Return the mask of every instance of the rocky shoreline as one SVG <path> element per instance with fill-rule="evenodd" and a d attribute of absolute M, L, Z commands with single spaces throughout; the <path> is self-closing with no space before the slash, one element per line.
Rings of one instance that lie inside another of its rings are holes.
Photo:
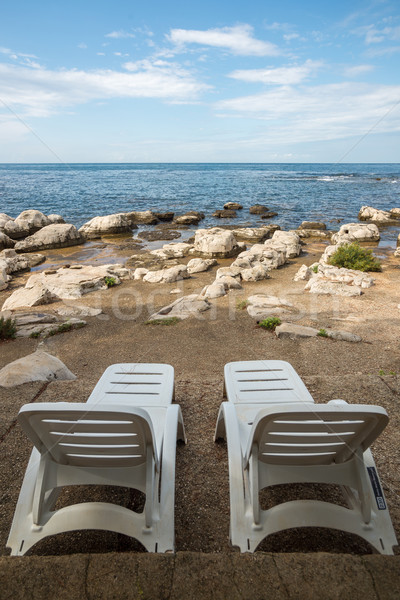
<path fill-rule="evenodd" d="M 3 552 L 31 445 L 15 423 L 20 406 L 27 402 L 86 401 L 101 374 L 110 364 L 122 362 L 164 362 L 174 365 L 176 377 L 176 400 L 181 406 L 190 444 L 177 450 L 176 529 L 178 551 L 232 552 L 228 542 L 229 518 L 229 494 L 226 448 L 213 443 L 213 429 L 222 400 L 223 365 L 232 360 L 278 359 L 290 362 L 306 383 L 317 403 L 340 397 L 351 403 L 379 404 L 387 410 L 391 422 L 373 449 L 398 537 L 400 532 L 398 452 L 400 430 L 399 257 L 389 248 L 382 260 L 382 272 L 368 273 L 335 267 L 327 263 L 333 248 L 354 238 L 376 251 L 380 229 L 375 223 L 361 221 L 342 225 L 337 231 L 314 237 L 303 236 L 302 231 L 327 232 L 322 223 L 305 223 L 295 231 L 284 231 L 261 222 L 258 228 L 223 227 L 204 229 L 192 225 L 183 230 L 186 238 L 137 244 L 132 235 L 139 231 L 105 234 L 80 244 L 30 252 L 6 248 L 0 252 L 0 271 L 5 286 L 0 291 L 1 317 L 15 322 L 16 338 L 0 341 L 0 399 L 3 415 L 3 466 L 0 485 L 7 493 L 0 530 Z M 318 532 L 306 531 L 274 538 L 262 550 L 280 552 L 324 551 L 363 554 L 370 552 L 359 540 Z M 66 554 L 85 552 L 141 551 L 133 542 L 87 533 L 47 539 L 33 554 Z M 268 331 L 259 325 L 263 319 L 280 319 L 275 331 Z M 123 495 L 122 503 L 132 501 Z"/>

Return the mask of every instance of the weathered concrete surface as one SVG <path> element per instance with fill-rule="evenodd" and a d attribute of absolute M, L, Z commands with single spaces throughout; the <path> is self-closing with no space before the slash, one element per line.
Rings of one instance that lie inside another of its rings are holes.
<path fill-rule="evenodd" d="M 124 553 L 75 555 L 67 557 L 44 557 L 0 558 L 0 598 L 18 600 L 80 600 L 85 599 L 108 600 L 115 598 L 146 600 L 259 600 L 263 599 L 296 600 L 398 600 L 400 587 L 400 557 L 333 555 L 323 553 L 314 555 L 292 554 L 231 554 L 228 559 L 226 555 L 214 553 L 210 554 L 179 552 L 175 555 L 160 555 Z"/>

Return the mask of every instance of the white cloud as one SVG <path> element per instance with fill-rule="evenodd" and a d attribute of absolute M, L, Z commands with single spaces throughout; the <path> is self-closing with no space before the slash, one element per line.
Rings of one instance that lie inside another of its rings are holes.
<path fill-rule="evenodd" d="M 232 116 L 261 119 L 268 122 L 266 137 L 277 142 L 306 142 L 328 140 L 363 134 L 373 127 L 376 132 L 400 131 L 400 113 L 393 110 L 400 96 L 400 85 L 354 84 L 350 83 L 330 84 L 298 89 L 286 86 L 259 94 L 222 101 L 215 105 L 221 116 Z"/>
<path fill-rule="evenodd" d="M 127 32 L 123 30 L 119 30 L 117 31 L 113 31 L 105 35 L 105 37 L 110 38 L 117 39 L 130 38 L 134 38 L 136 34 L 129 32 Z"/>
<path fill-rule="evenodd" d="M 31 116 L 47 116 L 63 108 L 95 100 L 105 100 L 113 98 L 156 98 L 174 102 L 193 101 L 198 95 L 210 87 L 196 81 L 189 72 L 172 63 L 154 65 L 149 61 L 143 61 L 128 73 L 111 70 L 86 71 L 82 70 L 49 70 L 42 68 L 34 70 L 14 65 L 0 64 L 0 96 L 6 104 Z"/>
<path fill-rule="evenodd" d="M 303 65 L 295 65 L 286 67 L 263 69 L 237 70 L 229 74 L 229 77 L 243 81 L 250 82 L 259 82 L 268 84 L 289 85 L 297 84 L 303 81 L 315 73 L 324 64 L 320 61 L 307 60 Z"/>
<path fill-rule="evenodd" d="M 361 74 L 363 74 L 371 71 L 375 69 L 376 68 L 372 65 L 366 64 L 360 64 L 362 65 L 357 65 L 353 66 L 345 67 L 343 72 L 344 76 L 349 78 L 356 77 Z"/>
<path fill-rule="evenodd" d="M 87 49 L 87 47 L 88 47 L 86 43 L 82 42 L 78 44 L 78 48 L 83 49 Z"/>
<path fill-rule="evenodd" d="M 360 27 L 353 30 L 352 33 L 365 38 L 364 40 L 367 45 L 378 44 L 388 40 L 391 41 L 395 41 L 400 40 L 400 26 L 388 26 L 380 28 L 374 25 L 368 25 Z"/>
<path fill-rule="evenodd" d="M 253 35 L 253 28 L 249 25 L 244 24 L 231 27 L 217 28 L 205 30 L 196 30 L 172 29 L 167 37 L 171 42 L 179 46 L 187 44 L 198 44 L 204 46 L 209 46 L 228 49 L 233 53 L 237 55 L 258 56 L 275 56 L 280 54 L 279 48 L 273 43 L 256 39 Z"/>

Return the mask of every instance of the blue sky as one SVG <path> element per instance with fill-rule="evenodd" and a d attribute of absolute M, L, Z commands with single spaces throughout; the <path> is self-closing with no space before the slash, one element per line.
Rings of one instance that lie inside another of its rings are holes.
<path fill-rule="evenodd" d="M 16 0 L 2 5 L 0 28 L 0 162 L 400 162 L 400 4 L 396 1 L 307 1 L 203 0 L 195 4 L 176 0 L 168 2 L 76 1 L 62 2 L 42 0 L 38 3 Z"/>

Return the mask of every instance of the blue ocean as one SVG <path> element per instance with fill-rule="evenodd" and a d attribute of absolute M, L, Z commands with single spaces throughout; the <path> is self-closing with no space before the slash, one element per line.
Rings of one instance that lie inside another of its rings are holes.
<path fill-rule="evenodd" d="M 208 227 L 218 225 L 258 225 L 271 222 L 277 223 L 284 229 L 296 228 L 304 220 L 323 220 L 330 229 L 337 229 L 340 222 L 355 222 L 360 206 L 367 205 L 386 210 L 400 206 L 400 164 L 157 164 L 0 164 L 0 211 L 15 217 L 23 210 L 30 208 L 38 209 L 46 214 L 57 213 L 78 227 L 94 216 L 126 211 L 152 209 L 159 211 L 172 210 L 177 215 L 192 210 L 202 211 L 207 216 L 200 226 Z M 212 213 L 229 201 L 238 201 L 245 207 L 237 213 L 237 219 L 221 220 L 212 217 Z M 279 214 L 270 221 L 261 221 L 259 217 L 250 215 L 247 208 L 257 203 L 264 204 Z M 395 245 L 398 229 L 391 227 L 382 231 L 382 242 L 387 245 Z"/>

